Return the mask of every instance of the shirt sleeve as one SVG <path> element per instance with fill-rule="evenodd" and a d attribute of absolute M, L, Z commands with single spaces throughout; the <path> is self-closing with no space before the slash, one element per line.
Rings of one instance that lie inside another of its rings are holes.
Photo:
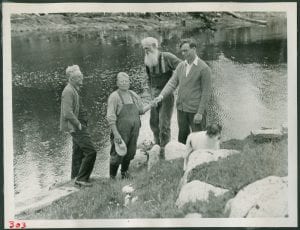
<path fill-rule="evenodd" d="M 182 60 L 178 58 L 178 57 L 171 53 L 166 53 L 168 63 L 172 70 L 175 70 L 178 65 Z"/>
<path fill-rule="evenodd" d="M 209 67 L 205 67 L 201 72 L 201 80 L 200 82 L 202 89 L 200 104 L 198 109 L 198 113 L 203 114 L 206 108 L 210 98 L 211 94 L 212 87 L 211 86 L 211 71 Z"/>
<path fill-rule="evenodd" d="M 118 95 L 114 93 L 113 93 L 109 96 L 108 100 L 107 109 L 107 117 L 106 117 L 109 124 L 109 125 L 116 124 L 117 118 L 117 113 L 118 99 Z"/>
<path fill-rule="evenodd" d="M 179 72 L 180 65 L 178 65 L 173 73 L 173 75 L 172 76 L 164 87 L 160 94 L 164 97 L 170 94 L 176 89 L 179 82 L 179 76 L 178 72 Z"/>
<path fill-rule="evenodd" d="M 130 91 L 133 96 L 135 105 L 136 105 L 139 111 L 140 116 L 142 114 L 144 114 L 143 111 L 144 106 L 142 102 L 141 97 L 134 92 L 135 91 Z"/>
<path fill-rule="evenodd" d="M 63 117 L 70 122 L 75 126 L 78 127 L 80 123 L 79 121 L 73 112 L 73 107 L 74 99 L 72 93 L 73 92 L 68 91 L 64 91 L 62 95 L 62 101 L 63 113 Z"/>

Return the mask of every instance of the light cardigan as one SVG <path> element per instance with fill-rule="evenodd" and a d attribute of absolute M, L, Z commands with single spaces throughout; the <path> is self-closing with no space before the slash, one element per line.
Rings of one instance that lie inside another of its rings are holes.
<path fill-rule="evenodd" d="M 62 131 L 73 132 L 77 130 L 75 129 L 78 129 L 80 123 L 78 119 L 79 111 L 79 95 L 76 89 L 69 83 L 68 83 L 66 87 L 64 89 L 62 93 L 61 102 L 61 107 L 60 126 L 60 130 Z"/>
<path fill-rule="evenodd" d="M 211 71 L 208 65 L 202 60 L 199 57 L 198 60 L 197 65 L 193 64 L 187 76 L 186 75 L 186 62 L 182 61 L 177 67 L 174 72 L 171 78 L 162 90 L 161 95 L 164 97 L 170 94 L 179 86 L 177 100 L 176 105 L 178 110 L 186 112 L 203 114 L 206 109 L 207 109 L 207 105 L 211 95 Z"/>

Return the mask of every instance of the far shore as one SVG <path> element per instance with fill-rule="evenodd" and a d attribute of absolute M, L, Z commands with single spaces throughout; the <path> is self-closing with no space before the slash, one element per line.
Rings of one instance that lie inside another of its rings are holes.
<path fill-rule="evenodd" d="M 193 28 L 215 30 L 219 28 L 243 27 L 252 25 L 255 22 L 251 22 L 230 16 L 230 15 L 218 13 L 219 14 L 207 13 L 204 16 L 194 17 L 185 13 L 162 15 L 159 16 L 151 14 L 150 16 L 144 15 L 117 14 L 77 13 L 62 13 L 60 14 L 16 14 L 11 16 L 11 28 L 12 36 L 20 36 L 25 34 L 34 32 L 39 33 L 68 32 L 91 32 L 107 30 L 120 31 L 134 31 L 165 30 Z M 250 17 L 256 20 L 263 20 L 266 14 L 253 13 Z M 276 16 L 269 12 L 267 16 L 270 17 Z M 245 12 L 245 17 L 249 17 Z"/>

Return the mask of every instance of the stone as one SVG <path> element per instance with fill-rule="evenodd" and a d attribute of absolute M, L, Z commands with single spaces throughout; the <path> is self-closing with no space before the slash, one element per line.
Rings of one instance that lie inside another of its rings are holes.
<path fill-rule="evenodd" d="M 127 194 L 124 199 L 124 206 L 127 207 L 129 206 L 131 198 L 131 195 Z"/>
<path fill-rule="evenodd" d="M 186 146 L 183 144 L 176 141 L 170 141 L 165 147 L 165 160 L 172 160 L 180 158 L 183 158 L 185 155 L 186 150 Z"/>
<path fill-rule="evenodd" d="M 216 196 L 219 196 L 224 194 L 224 193 L 228 192 L 228 190 L 217 187 L 214 186 L 198 180 L 194 180 L 182 186 L 179 196 L 176 202 L 176 205 L 180 208 L 182 208 L 185 204 L 189 202 L 204 201 L 208 201 L 210 191 L 211 192 Z"/>
<path fill-rule="evenodd" d="M 134 192 L 134 189 L 131 184 L 130 185 L 126 185 L 122 188 L 122 192 L 128 194 L 130 194 Z"/>
<path fill-rule="evenodd" d="M 254 140 L 258 140 L 271 139 L 277 139 L 281 138 L 283 134 L 281 130 L 282 129 L 274 129 L 266 128 L 268 129 L 253 130 L 251 131 L 251 135 L 252 135 Z"/>
<path fill-rule="evenodd" d="M 199 213 L 189 213 L 183 218 L 202 218 L 202 215 Z"/>
<path fill-rule="evenodd" d="M 149 155 L 148 166 L 147 168 L 149 172 L 153 166 L 159 162 L 160 148 L 160 146 L 158 145 L 154 145 L 150 151 L 148 153 Z"/>
<path fill-rule="evenodd" d="M 148 158 L 147 153 L 144 151 L 140 149 L 137 149 L 136 153 L 134 157 L 134 159 L 132 159 L 130 163 L 131 167 L 136 168 L 138 168 L 147 164 Z"/>
<path fill-rule="evenodd" d="M 138 200 L 138 196 L 134 196 L 131 200 L 132 203 L 134 203 Z"/>
<path fill-rule="evenodd" d="M 283 123 L 281 126 L 281 130 L 282 134 L 285 134 L 283 135 L 288 134 L 288 127 L 287 123 Z"/>
<path fill-rule="evenodd" d="M 263 179 L 257 181 L 245 187 L 237 193 L 235 197 L 228 201 L 225 207 L 225 213 L 229 214 L 229 217 L 240 218 L 272 217 L 288 217 L 288 182 L 287 177 L 282 177 L 270 176 Z"/>
<path fill-rule="evenodd" d="M 197 166 L 199 165 L 213 161 L 216 161 L 220 159 L 225 158 L 231 155 L 240 153 L 236 150 L 224 149 L 214 150 L 210 150 L 206 149 L 208 150 L 198 150 L 191 153 L 187 161 L 187 165 L 185 169 L 186 174 L 187 173 Z"/>

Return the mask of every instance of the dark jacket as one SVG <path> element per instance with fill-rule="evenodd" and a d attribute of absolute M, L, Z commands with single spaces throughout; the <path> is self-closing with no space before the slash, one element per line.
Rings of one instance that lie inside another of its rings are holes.
<path fill-rule="evenodd" d="M 69 83 L 64 89 L 62 93 L 61 102 L 61 107 L 60 126 L 60 130 L 62 131 L 73 132 L 77 130 L 80 123 L 78 119 L 79 111 L 79 95 L 75 88 Z"/>
<path fill-rule="evenodd" d="M 148 83 L 150 87 L 150 88 L 154 88 L 162 90 L 163 88 L 171 77 L 178 64 L 182 61 L 173 54 L 168 52 L 160 52 L 158 60 L 158 65 L 150 68 L 146 66 L 146 70 L 148 77 Z"/>

